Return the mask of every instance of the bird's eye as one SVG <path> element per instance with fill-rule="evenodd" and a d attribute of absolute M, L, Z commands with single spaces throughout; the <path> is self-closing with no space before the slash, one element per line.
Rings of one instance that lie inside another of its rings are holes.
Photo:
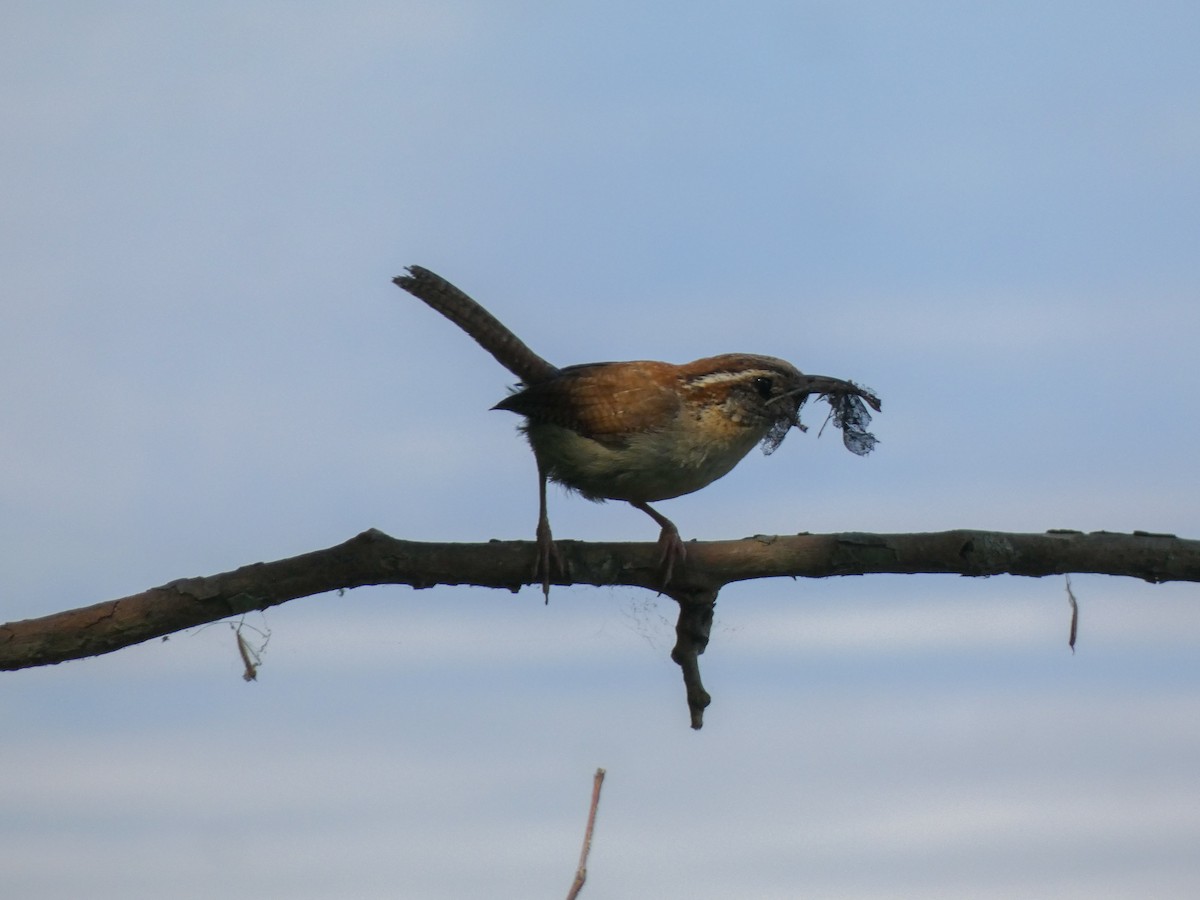
<path fill-rule="evenodd" d="M 768 399 L 771 395 L 773 386 L 773 381 L 770 377 L 760 376 L 753 379 L 753 386 L 758 394 L 764 399 Z"/>

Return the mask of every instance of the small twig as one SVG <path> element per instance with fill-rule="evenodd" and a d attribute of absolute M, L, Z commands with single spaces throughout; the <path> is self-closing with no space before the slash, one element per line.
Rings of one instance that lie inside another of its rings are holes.
<path fill-rule="evenodd" d="M 1078 603 L 1072 589 L 1070 576 L 1068 573 L 1065 577 L 1066 585 L 1066 590 L 1071 611 L 1071 617 L 1069 635 L 1069 647 L 1074 655 L 1078 626 L 1079 610 Z"/>
<path fill-rule="evenodd" d="M 601 788 L 606 772 L 604 768 L 598 768 L 595 773 L 589 813 L 578 867 L 571 887 L 567 896 L 567 900 L 576 900 L 586 880 L 587 873 L 586 868 L 591 845 Z"/>
<path fill-rule="evenodd" d="M 231 629 L 235 631 L 238 650 L 244 666 L 243 680 L 248 682 L 257 680 L 257 673 L 262 664 L 262 654 L 270 640 L 270 633 L 245 624 L 244 617 L 237 624 L 229 623 Z M 264 639 L 257 649 L 251 647 L 243 635 L 243 629 L 249 628 L 259 634 Z"/>
<path fill-rule="evenodd" d="M 244 665 L 243 681 L 253 681 L 257 679 L 257 672 L 260 662 L 245 640 L 239 628 L 236 632 L 237 646 Z"/>

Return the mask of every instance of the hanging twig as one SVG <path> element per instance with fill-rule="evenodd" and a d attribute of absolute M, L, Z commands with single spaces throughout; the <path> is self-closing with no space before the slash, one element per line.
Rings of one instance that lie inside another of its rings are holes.
<path fill-rule="evenodd" d="M 1069 647 L 1074 654 L 1078 627 L 1079 610 L 1077 601 L 1072 589 L 1070 576 L 1068 573 L 1065 577 L 1066 585 L 1066 590 L 1071 611 L 1071 617 L 1069 635 Z"/>
<path fill-rule="evenodd" d="M 670 657 L 682 670 L 692 727 L 695 731 L 702 728 L 704 711 L 711 702 L 711 697 L 702 685 L 698 657 L 706 650 L 711 634 L 717 590 L 705 591 L 667 591 L 679 604 L 679 615 L 676 627 L 677 640 Z"/>

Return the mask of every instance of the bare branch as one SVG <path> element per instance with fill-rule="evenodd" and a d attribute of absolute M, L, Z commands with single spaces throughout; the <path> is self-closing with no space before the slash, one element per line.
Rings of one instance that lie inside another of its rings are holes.
<path fill-rule="evenodd" d="M 0 626 L 0 670 L 13 670 L 98 655 L 185 629 L 324 592 L 377 584 L 406 584 L 418 589 L 440 584 L 465 584 L 514 590 L 530 582 L 536 545 L 531 542 L 492 542 L 481 544 L 437 544 L 399 540 L 371 529 L 342 544 L 284 560 L 249 565 L 227 573 L 179 580 L 124 598 Z M 877 573 L 951 573 L 975 576 L 1003 574 L 1042 576 L 1076 572 L 1128 576 L 1153 582 L 1200 581 L 1200 541 L 1180 539 L 1170 535 L 1065 532 L 1026 534 L 958 530 L 923 534 L 807 534 L 688 544 L 687 564 L 677 569 L 668 594 L 677 599 L 716 591 L 734 581 L 778 576 L 815 577 Z M 658 552 L 656 544 L 590 543 L 557 541 L 574 584 L 629 585 L 658 590 Z"/>

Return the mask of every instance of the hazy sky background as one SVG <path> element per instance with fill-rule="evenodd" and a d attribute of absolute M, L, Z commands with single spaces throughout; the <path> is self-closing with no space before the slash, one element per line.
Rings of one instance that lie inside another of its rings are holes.
<path fill-rule="evenodd" d="M 458 282 L 554 363 L 758 352 L 871 386 L 885 398 L 877 452 L 862 460 L 813 428 L 702 492 L 660 506 L 690 539 L 808 531 L 1140 529 L 1198 537 L 1196 351 L 1200 328 L 1200 8 L 1193 3 L 251 3 L 6 3 L 0 15 L 0 379 L 0 619 L 28 618 L 337 543 L 368 527 L 426 540 L 532 539 L 536 515 L 535 467 L 510 415 L 489 411 L 512 379 L 458 330 L 389 283 L 405 264 L 421 263 Z M 723 591 L 704 674 L 714 698 L 703 732 L 692 733 L 671 649 L 674 604 L 631 589 L 556 589 L 547 609 L 537 591 L 377 588 L 297 601 L 248 621 L 271 634 L 259 683 L 244 685 L 232 634 L 223 624 L 87 661 L 0 676 L 1 862 L 5 896 L 41 898 L 563 897 L 572 879 L 594 768 L 609 769 L 585 898 L 1193 897 L 1200 888 L 1200 611 L 1196 587 L 1076 576 L 1082 619 L 1078 653 L 1070 655 L 1062 580 L 882 577 L 742 584 Z M 550 516 L 560 538 L 654 540 L 654 524 L 622 503 L 598 506 L 554 492 Z"/>

